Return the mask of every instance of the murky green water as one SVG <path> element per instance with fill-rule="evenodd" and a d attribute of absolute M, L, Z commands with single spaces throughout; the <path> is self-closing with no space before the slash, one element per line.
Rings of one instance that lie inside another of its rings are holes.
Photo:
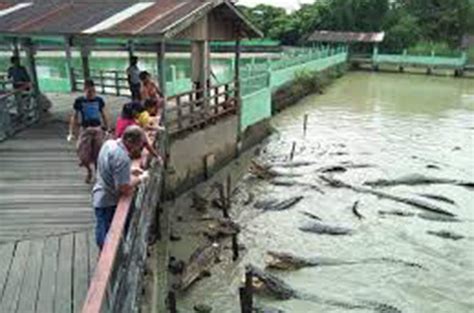
<path fill-rule="evenodd" d="M 192 304 L 205 302 L 212 305 L 215 312 L 239 312 L 237 290 L 244 264 L 251 263 L 264 267 L 265 254 L 267 250 L 283 251 L 306 257 L 327 257 L 346 260 L 363 261 L 355 265 L 313 267 L 290 272 L 273 272 L 297 290 L 327 299 L 353 303 L 364 301 L 375 301 L 392 305 L 404 312 L 474 312 L 474 190 L 452 185 L 404 186 L 381 188 L 385 192 L 419 199 L 418 192 L 442 195 L 456 201 L 455 205 L 434 201 L 429 201 L 457 215 L 461 222 L 442 222 L 426 220 L 418 217 L 381 216 L 377 211 L 397 209 L 417 214 L 423 212 L 416 208 L 348 190 L 329 187 L 318 180 L 318 168 L 347 162 L 374 165 L 368 168 L 354 168 L 334 176 L 346 182 L 359 186 L 365 181 L 381 178 L 394 178 L 408 174 L 421 174 L 429 176 L 474 180 L 474 81 L 418 75 L 351 73 L 338 81 L 322 96 L 312 96 L 275 117 L 273 123 L 277 131 L 264 145 L 259 160 L 266 162 L 287 162 L 292 143 L 296 142 L 295 161 L 312 161 L 312 165 L 295 168 L 281 168 L 280 171 L 299 175 L 284 180 L 321 185 L 324 195 L 304 187 L 290 187 L 274 186 L 264 181 L 256 181 L 248 177 L 241 181 L 239 187 L 246 192 L 253 192 L 257 199 L 285 199 L 291 196 L 302 195 L 304 199 L 288 211 L 262 213 L 251 205 L 234 208 L 234 216 L 244 228 L 239 238 L 248 249 L 238 265 L 219 264 L 212 270 L 213 276 L 196 283 L 180 301 L 181 312 L 192 312 Z M 370 310 L 350 310 L 322 303 L 298 300 L 277 301 L 257 296 L 256 301 L 289 312 L 370 312 Z M 351 236 L 333 236 L 304 233 L 297 228 L 310 222 L 302 213 L 302 210 L 318 215 L 324 224 L 347 227 L 354 230 Z M 370 264 L 362 260 L 373 257 L 394 258 L 421 264 L 426 270 L 388 263 Z M 428 235 L 427 231 L 447 230 L 466 237 L 456 241 Z M 365 219 L 356 218 L 350 208 L 355 201 L 359 201 L 359 212 Z M 305 114 L 309 116 L 307 135 L 303 135 L 302 121 Z"/>

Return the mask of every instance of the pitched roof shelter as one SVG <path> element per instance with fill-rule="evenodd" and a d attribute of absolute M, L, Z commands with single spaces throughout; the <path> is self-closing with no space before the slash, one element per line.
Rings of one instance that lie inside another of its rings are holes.
<path fill-rule="evenodd" d="M 317 30 L 307 38 L 309 42 L 321 42 L 344 43 L 378 43 L 383 41 L 385 36 L 385 32 L 341 32 L 335 31 Z"/>
<path fill-rule="evenodd" d="M 0 35 L 24 37 L 39 36 L 77 36 L 82 37 L 133 38 L 144 38 L 161 39 L 178 38 L 182 39 L 233 40 L 239 37 L 258 37 L 262 34 L 252 25 L 230 1 L 226 0 L 158 0 L 143 2 L 128 0 L 94 2 L 86 0 L 56 0 L 15 2 L 6 0 L 0 0 Z M 203 24 L 207 24 L 206 30 L 195 31 L 194 26 Z"/>

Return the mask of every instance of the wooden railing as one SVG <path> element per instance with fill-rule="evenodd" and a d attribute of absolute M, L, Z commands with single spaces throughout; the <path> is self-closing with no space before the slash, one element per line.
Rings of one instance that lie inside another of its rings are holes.
<path fill-rule="evenodd" d="M 147 183 L 142 183 L 138 188 L 133 197 L 122 197 L 119 201 L 113 220 L 97 264 L 95 272 L 90 284 L 87 296 L 82 309 L 82 313 L 135 313 L 140 311 L 140 301 L 144 284 L 144 276 L 145 264 L 147 256 L 148 242 L 151 226 L 156 217 L 162 183 L 162 169 L 160 165 L 153 162 L 149 170 L 151 177 Z M 163 140 L 155 143 L 157 149 L 163 154 L 164 149 Z M 137 160 L 135 166 L 139 166 L 147 158 L 146 154 L 143 160 Z"/>
<path fill-rule="evenodd" d="M 40 110 L 37 99 L 34 97 L 32 92 L 19 89 L 11 91 L 0 90 L 0 141 L 3 141 L 20 130 L 35 123 L 39 120 L 39 112 Z"/>
<path fill-rule="evenodd" d="M 91 70 L 90 77 L 95 83 L 98 92 L 103 94 L 107 94 L 119 96 L 124 95 L 130 95 L 130 92 L 127 78 L 125 74 L 115 70 Z M 79 71 L 73 68 L 71 70 L 72 80 L 71 80 L 73 84 L 72 89 L 77 91 L 78 90 L 82 90 L 84 86 L 84 77 L 82 71 Z"/>
<path fill-rule="evenodd" d="M 166 114 L 167 118 L 167 128 L 170 135 L 175 135 L 190 131 L 196 128 L 201 128 L 216 121 L 217 119 L 226 115 L 236 113 L 238 106 L 238 85 L 234 80 L 232 82 L 211 86 L 207 90 L 201 89 L 178 94 L 168 98 Z"/>

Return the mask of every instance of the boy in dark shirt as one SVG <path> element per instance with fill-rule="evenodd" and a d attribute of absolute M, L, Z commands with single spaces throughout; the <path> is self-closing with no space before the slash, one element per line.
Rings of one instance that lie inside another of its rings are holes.
<path fill-rule="evenodd" d="M 19 89 L 23 88 L 28 91 L 31 87 L 31 80 L 29 75 L 25 67 L 20 64 L 20 60 L 18 56 L 14 56 L 12 57 L 11 58 L 11 66 L 8 70 L 8 78 L 12 80 L 13 82 L 13 88 L 15 89 Z"/>
<path fill-rule="evenodd" d="M 101 97 L 97 96 L 93 80 L 86 80 L 84 86 L 85 96 L 78 97 L 75 101 L 73 107 L 73 113 L 70 122 L 68 141 L 72 140 L 80 125 L 79 138 L 77 142 L 77 151 L 80 163 L 79 165 L 85 167 L 87 171 L 86 183 L 91 183 L 95 172 L 92 170 L 96 168 L 97 158 L 105 136 L 103 129 L 108 130 L 109 124 L 107 116 L 104 111 L 105 103 Z"/>

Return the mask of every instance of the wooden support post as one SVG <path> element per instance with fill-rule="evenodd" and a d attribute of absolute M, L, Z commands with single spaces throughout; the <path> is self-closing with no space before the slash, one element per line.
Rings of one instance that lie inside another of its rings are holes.
<path fill-rule="evenodd" d="M 245 309 L 244 313 L 252 313 L 253 309 L 253 274 L 251 270 L 247 268 L 246 270 L 245 277 L 245 295 L 244 293 L 245 298 L 244 305 L 245 303 L 244 309 Z"/>
<path fill-rule="evenodd" d="M 236 40 L 235 47 L 235 51 L 234 74 L 234 90 L 235 88 L 234 97 L 234 105 L 236 106 L 237 122 L 237 139 L 236 152 L 236 156 L 239 156 L 240 152 L 242 148 L 242 126 L 241 115 L 242 117 L 241 109 L 241 105 L 240 82 L 240 67 L 241 47 L 241 43 L 240 38 Z"/>
<path fill-rule="evenodd" d="M 66 66 L 66 70 L 68 77 L 70 86 L 70 90 L 73 92 L 77 90 L 75 75 L 75 74 L 72 63 L 71 41 L 71 40 L 70 36 L 64 38 L 65 44 L 65 50 Z"/>
<path fill-rule="evenodd" d="M 210 73 L 210 65 L 209 42 L 206 40 L 201 40 L 197 41 L 193 41 L 191 45 L 192 53 L 192 80 L 196 90 L 202 90 L 196 94 L 196 101 L 203 98 L 206 100 L 199 104 L 204 115 L 207 115 L 208 111 L 208 103 L 207 99 L 209 96 L 209 85 L 208 85 Z"/>
<path fill-rule="evenodd" d="M 31 77 L 31 78 L 33 89 L 35 96 L 39 94 L 40 90 L 39 89 L 39 83 L 36 68 L 35 54 L 36 54 L 35 48 L 32 42 L 29 38 L 29 40 L 27 40 L 25 44 L 27 60 L 28 64 L 27 64 Z"/>
<path fill-rule="evenodd" d="M 234 262 L 238 260 L 239 256 L 238 236 L 237 234 L 233 234 L 232 237 L 232 242 L 233 260 Z"/>
<path fill-rule="evenodd" d="M 168 309 L 170 313 L 177 313 L 176 300 L 176 296 L 174 292 L 172 291 L 171 290 L 168 294 Z"/>
<path fill-rule="evenodd" d="M 232 189 L 231 182 L 232 184 L 232 179 L 230 174 L 228 174 L 226 182 L 226 200 L 225 204 L 228 210 L 230 210 L 231 206 L 231 197 Z"/>
<path fill-rule="evenodd" d="M 129 40 L 127 46 L 128 55 L 129 59 L 129 63 L 131 63 L 131 61 L 134 56 L 135 48 L 133 40 Z"/>
<path fill-rule="evenodd" d="M 308 114 L 305 114 L 304 117 L 303 127 L 304 135 L 305 137 L 307 130 Z"/>
<path fill-rule="evenodd" d="M 13 56 L 19 58 L 20 58 L 20 51 L 18 42 L 18 38 L 13 38 L 12 44 L 13 46 Z"/>
<path fill-rule="evenodd" d="M 81 56 L 82 64 L 83 76 L 84 80 L 90 79 L 90 73 L 89 58 L 90 52 L 88 47 L 86 46 L 82 46 L 81 49 Z"/>
<path fill-rule="evenodd" d="M 293 160 L 296 147 L 296 142 L 294 142 L 293 141 L 292 146 L 289 159 L 290 159 L 291 162 Z"/>

